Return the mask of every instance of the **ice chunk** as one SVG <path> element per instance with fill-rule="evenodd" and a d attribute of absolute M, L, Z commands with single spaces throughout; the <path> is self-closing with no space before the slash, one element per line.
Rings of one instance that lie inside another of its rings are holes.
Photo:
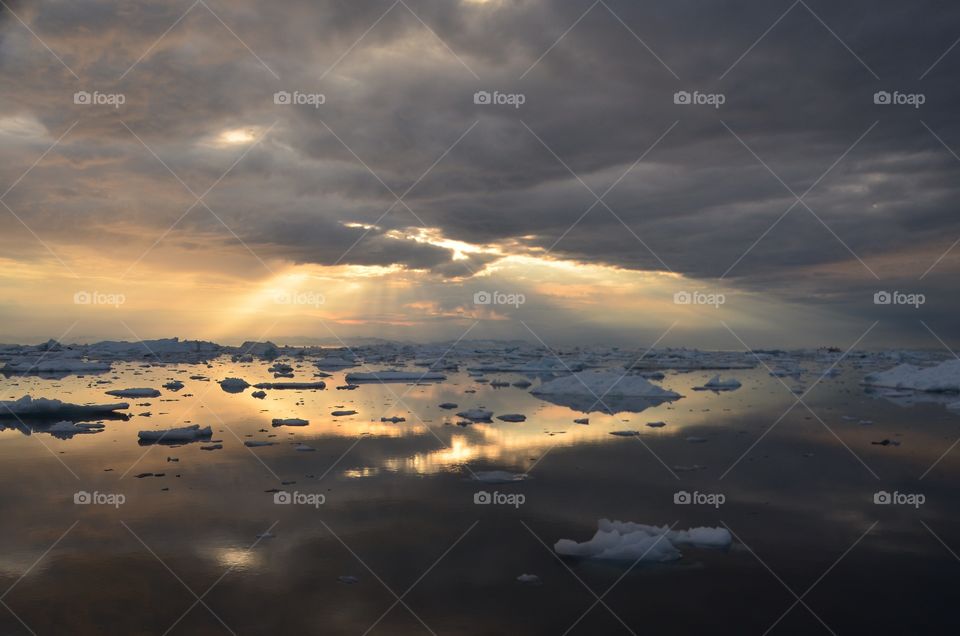
<path fill-rule="evenodd" d="M 730 391 L 740 388 L 742 385 L 737 379 L 733 378 L 721 379 L 720 375 L 716 375 L 701 387 L 694 387 L 695 390 L 729 391 Z"/>
<path fill-rule="evenodd" d="M 726 528 L 697 527 L 686 530 L 671 531 L 668 526 L 656 526 L 600 519 L 596 534 L 589 540 L 582 543 L 567 539 L 559 539 L 553 548 L 560 555 L 609 560 L 660 562 L 674 561 L 682 557 L 679 547 L 688 546 L 703 548 L 726 549 L 732 544 L 732 536 Z"/>
<path fill-rule="evenodd" d="M 139 431 L 138 436 L 141 441 L 154 442 L 182 442 L 199 440 L 208 438 L 212 436 L 212 430 L 209 426 L 202 428 L 198 425 L 191 425 L 177 428 Z"/>
<path fill-rule="evenodd" d="M 480 408 L 476 408 L 465 411 L 459 412 L 455 415 L 476 422 L 489 422 L 493 415 L 493 411 Z"/>
<path fill-rule="evenodd" d="M 313 382 L 275 382 L 259 383 L 253 386 L 258 389 L 286 390 L 289 389 L 293 390 L 298 389 L 324 389 L 326 385 L 324 381 L 317 381 Z"/>
<path fill-rule="evenodd" d="M 305 419 L 297 418 L 288 418 L 284 419 L 273 419 L 271 424 L 275 427 L 284 426 L 305 426 L 309 425 L 309 421 Z"/>
<path fill-rule="evenodd" d="M 106 391 L 106 394 L 116 397 L 127 398 L 151 398 L 158 397 L 162 394 L 159 390 L 148 388 L 132 388 L 130 389 L 122 389 Z"/>
<path fill-rule="evenodd" d="M 32 418 L 68 417 L 115 416 L 122 416 L 114 411 L 130 408 L 127 402 L 99 405 L 82 405 L 67 403 L 55 399 L 35 398 L 27 395 L 15 401 L 0 401 L 0 418 L 7 417 Z"/>
<path fill-rule="evenodd" d="M 478 471 L 472 474 L 472 480 L 490 484 L 513 483 L 523 481 L 530 477 L 524 473 L 512 473 L 508 471 L 498 470 L 492 471 Z"/>
<path fill-rule="evenodd" d="M 240 393 L 247 389 L 251 384 L 240 378 L 229 377 L 219 382 L 219 383 L 222 390 L 229 393 Z"/>
<path fill-rule="evenodd" d="M 498 416 L 497 415 L 497 419 L 507 422 L 523 422 L 526 420 L 526 416 L 521 414 L 506 414 Z"/>
<path fill-rule="evenodd" d="M 364 373 L 359 372 L 346 374 L 346 381 L 352 384 L 370 382 L 409 382 L 432 381 L 441 381 L 446 380 L 446 375 L 436 372 L 409 372 L 393 370 Z"/>
<path fill-rule="evenodd" d="M 637 412 L 656 405 L 683 397 L 676 393 L 656 385 L 639 375 L 625 375 L 620 371 L 587 371 L 558 378 L 542 384 L 531 391 L 532 394 L 553 403 L 587 412 L 594 410 L 612 412 L 626 411 Z"/>

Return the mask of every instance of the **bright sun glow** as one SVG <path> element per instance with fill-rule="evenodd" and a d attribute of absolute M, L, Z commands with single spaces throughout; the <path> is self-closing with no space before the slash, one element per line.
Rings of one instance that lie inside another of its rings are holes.
<path fill-rule="evenodd" d="M 221 144 L 228 145 L 233 145 L 246 144 L 251 142 L 256 138 L 254 129 L 234 129 L 223 131 L 216 140 Z"/>

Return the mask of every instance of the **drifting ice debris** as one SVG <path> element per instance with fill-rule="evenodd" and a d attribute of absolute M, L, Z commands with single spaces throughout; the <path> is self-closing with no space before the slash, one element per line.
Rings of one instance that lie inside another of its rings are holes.
<path fill-rule="evenodd" d="M 200 446 L 200 450 L 206 451 L 210 451 L 219 450 L 223 448 L 222 444 L 216 443 L 217 444 L 213 444 L 205 446 Z"/>
<path fill-rule="evenodd" d="M 26 357 L 8 362 L 0 371 L 9 374 L 48 374 L 55 373 L 72 374 L 92 372 L 111 371 L 111 362 L 88 362 L 75 357 L 57 357 L 44 355 Z"/>
<path fill-rule="evenodd" d="M 694 387 L 694 390 L 730 391 L 740 388 L 742 385 L 737 379 L 733 378 L 722 380 L 719 375 L 716 375 L 701 387 Z"/>
<path fill-rule="evenodd" d="M 512 385 L 513 386 L 517 388 L 528 388 L 532 386 L 532 382 L 525 380 L 521 380 L 519 381 L 513 382 Z"/>
<path fill-rule="evenodd" d="M 364 373 L 348 373 L 346 376 L 346 381 L 351 384 L 370 382 L 401 382 L 440 381 L 447 380 L 444 374 L 436 372 L 409 372 L 393 370 Z"/>
<path fill-rule="evenodd" d="M 455 415 L 476 422 L 490 422 L 494 412 L 480 408 L 476 408 L 465 411 L 459 412 Z"/>
<path fill-rule="evenodd" d="M 259 390 L 252 393 L 251 392 L 251 396 L 257 399 L 264 399 L 267 395 L 265 391 L 261 390 Z"/>
<path fill-rule="evenodd" d="M 246 440 L 243 444 L 247 447 L 261 447 L 270 446 L 274 444 L 274 442 L 257 440 Z"/>
<path fill-rule="evenodd" d="M 899 446 L 901 442 L 897 441 L 888 439 L 884 439 L 881 441 L 872 441 L 871 444 L 874 445 L 888 446 L 892 445 L 895 446 Z"/>
<path fill-rule="evenodd" d="M 337 417 L 356 415 L 358 411 L 352 410 L 336 410 L 331 413 L 332 416 Z"/>
<path fill-rule="evenodd" d="M 347 384 L 345 385 L 341 385 L 336 387 L 337 390 L 354 390 L 360 387 L 358 386 L 360 385 L 352 384 Z"/>
<path fill-rule="evenodd" d="M 385 417 L 381 417 L 380 420 L 382 422 L 396 423 L 405 422 L 405 418 L 401 417 L 394 416 L 389 418 Z"/>
<path fill-rule="evenodd" d="M 278 390 L 295 389 L 324 389 L 326 385 L 324 381 L 317 381 L 313 382 L 289 382 L 259 383 L 253 386 L 258 389 Z"/>
<path fill-rule="evenodd" d="M 202 428 L 198 425 L 191 425 L 189 426 L 176 428 L 155 430 L 145 430 L 137 432 L 139 439 L 143 441 L 150 441 L 177 442 L 192 441 L 212 437 L 212 430 L 210 426 Z"/>
<path fill-rule="evenodd" d="M 507 422 L 523 422 L 526 420 L 526 416 L 521 414 L 505 414 L 497 417 L 497 419 Z"/>
<path fill-rule="evenodd" d="M 537 575 L 529 574 L 522 574 L 515 579 L 521 583 L 529 585 L 541 585 L 541 580 Z"/>
<path fill-rule="evenodd" d="M 612 521 L 600 519 L 596 534 L 588 541 L 581 543 L 567 539 L 559 539 L 553 547 L 557 553 L 565 556 L 624 561 L 667 562 L 679 559 L 682 555 L 678 548 L 684 546 L 703 548 L 726 549 L 732 545 L 732 536 L 726 528 L 700 527 L 674 531 L 665 525 L 660 527 L 629 522 Z"/>
<path fill-rule="evenodd" d="M 581 419 L 576 419 L 575 418 L 574 423 L 584 425 L 588 425 L 589 423 L 589 418 L 579 418 Z"/>
<path fill-rule="evenodd" d="M 219 383 L 223 391 L 230 393 L 241 393 L 251 385 L 243 379 L 230 377 L 220 381 Z"/>
<path fill-rule="evenodd" d="M 284 426 L 305 426 L 309 425 L 309 421 L 305 419 L 297 418 L 288 418 L 284 419 L 273 419 L 271 424 L 275 427 Z"/>
<path fill-rule="evenodd" d="M 133 388 L 131 389 L 123 389 L 106 391 L 106 394 L 116 397 L 129 398 L 149 398 L 158 397 L 162 394 L 159 390 L 147 388 Z"/>
<path fill-rule="evenodd" d="M 67 438 L 77 434 L 93 434 L 103 432 L 104 425 L 79 424 L 69 421 L 59 421 L 42 430 L 56 437 Z"/>
<path fill-rule="evenodd" d="M 628 437 L 632 437 L 640 435 L 639 431 L 633 430 L 619 430 L 617 431 L 611 431 L 610 434 L 615 436 Z"/>
<path fill-rule="evenodd" d="M 513 483 L 523 481 L 530 477 L 524 473 L 513 473 L 501 470 L 494 470 L 492 471 L 478 471 L 472 474 L 472 479 L 478 481 L 489 484 L 494 484 Z"/>
<path fill-rule="evenodd" d="M 28 395 L 14 401 L 0 401 L 0 418 L 15 416 L 22 418 L 81 417 L 102 416 L 127 416 L 113 412 L 130 408 L 128 403 L 120 403 L 100 405 L 82 405 L 67 403 L 55 399 L 35 398 Z"/>
<path fill-rule="evenodd" d="M 163 385 L 163 389 L 164 388 L 171 391 L 177 391 L 181 389 L 185 386 L 182 382 L 178 381 L 172 381 Z"/>
<path fill-rule="evenodd" d="M 444 402 L 446 403 L 441 403 L 438 407 L 443 409 L 450 410 L 457 408 L 458 408 L 458 405 L 454 403 L 450 402 Z"/>
<path fill-rule="evenodd" d="M 666 426 L 666 423 L 662 421 L 659 421 L 655 422 L 648 422 L 645 426 L 652 428 L 661 428 Z"/>
<path fill-rule="evenodd" d="M 960 392 L 960 360 L 949 360 L 932 367 L 924 368 L 909 364 L 902 364 L 887 371 L 869 374 L 865 376 L 863 383 L 869 386 L 884 387 L 930 392 Z"/>

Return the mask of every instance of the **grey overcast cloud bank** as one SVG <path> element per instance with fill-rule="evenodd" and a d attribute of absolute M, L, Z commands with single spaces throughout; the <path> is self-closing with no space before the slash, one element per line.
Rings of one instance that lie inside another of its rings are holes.
<path fill-rule="evenodd" d="M 503 247 L 505 251 L 641 270 L 663 270 L 770 295 L 869 324 L 878 318 L 871 295 L 884 288 L 926 294 L 923 318 L 946 340 L 957 337 L 956 250 L 938 261 L 960 236 L 958 90 L 960 6 L 945 2 L 797 2 L 473 1 L 187 2 L 69 2 L 8 2 L 0 29 L 0 184 L 13 184 L 50 144 L 36 139 L 37 126 L 62 141 L 41 166 L 3 198 L 24 222 L 51 243 L 80 243 L 109 250 L 126 240 L 131 227 L 145 237 L 161 236 L 235 161 L 214 148 L 218 131 L 244 128 L 261 140 L 204 200 L 217 216 L 198 206 L 177 223 L 176 240 L 226 246 L 242 239 L 256 254 L 312 264 L 402 265 L 438 278 L 467 278 L 498 259 L 486 253 L 455 262 L 451 249 L 410 238 L 425 226 L 454 241 Z M 893 343 L 928 337 L 909 310 L 883 315 Z M 11 215 L 2 220 L 11 256 L 28 260 L 37 246 Z M 125 96 L 120 108 L 73 103 L 76 91 Z M 523 105 L 475 103 L 477 91 L 522 96 Z M 275 93 L 323 94 L 323 103 L 276 104 Z M 252 260 L 251 275 L 264 274 Z"/>

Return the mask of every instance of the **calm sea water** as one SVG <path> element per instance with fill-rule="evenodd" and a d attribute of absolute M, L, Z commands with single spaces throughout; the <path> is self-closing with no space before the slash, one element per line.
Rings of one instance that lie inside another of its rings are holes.
<path fill-rule="evenodd" d="M 208 365 L 118 366 L 107 375 L 55 379 L 3 378 L 0 398 L 47 397 L 73 402 L 113 402 L 106 389 L 159 386 L 176 378 L 187 386 L 156 399 L 132 399 L 129 421 L 106 421 L 105 432 L 65 439 L 13 427 L 0 433 L 2 528 L 0 634 L 349 634 L 478 634 L 704 634 L 957 634 L 960 569 L 960 448 L 947 452 L 960 436 L 960 417 L 935 404 L 903 405 L 865 393 L 859 382 L 864 370 L 850 368 L 821 384 L 791 409 L 797 397 L 763 369 L 734 372 L 744 387 L 729 393 L 693 392 L 712 372 L 670 373 L 662 384 L 686 397 L 636 413 L 591 413 L 589 426 L 572 423 L 585 414 L 539 400 L 523 388 L 495 388 L 460 372 L 432 385 L 363 385 L 352 392 L 333 389 L 346 382 L 338 371 L 321 391 L 269 391 L 265 400 L 224 392 L 214 381 L 232 375 L 254 382 L 272 380 L 265 363 L 235 364 L 223 358 Z M 558 538 L 587 541 L 601 518 L 681 527 L 728 526 L 736 542 L 729 551 L 683 548 L 683 559 L 659 565 L 559 559 L 552 550 Z M 140 446 L 137 430 L 209 424 L 223 449 L 203 450 L 205 444 Z M 527 415 L 527 422 L 456 424 L 463 419 L 437 406 L 443 402 Z M 470 475 L 485 470 L 529 471 L 530 479 L 518 484 L 481 484 Z M 721 506 L 675 504 L 677 491 L 724 495 Z M 877 491 L 924 495 L 920 506 L 873 503 Z M 524 496 L 520 505 L 474 503 L 478 491 Z M 93 493 L 121 505 L 74 503 L 77 492 Z M 271 427 L 271 418 L 310 419 L 307 428 Z M 276 489 L 297 497 L 301 503 L 275 504 Z M 274 440 L 274 446 L 247 449 L 244 440 Z M 609 434 L 623 428 L 642 431 L 639 439 Z M 540 586 L 515 581 L 524 573 L 540 576 Z M 490 373 L 488 379 L 517 381 L 518 374 Z M 295 380 L 313 379 L 306 363 Z M 357 410 L 354 416 L 332 417 L 337 409 Z M 396 415 L 406 422 L 380 422 Z"/>

